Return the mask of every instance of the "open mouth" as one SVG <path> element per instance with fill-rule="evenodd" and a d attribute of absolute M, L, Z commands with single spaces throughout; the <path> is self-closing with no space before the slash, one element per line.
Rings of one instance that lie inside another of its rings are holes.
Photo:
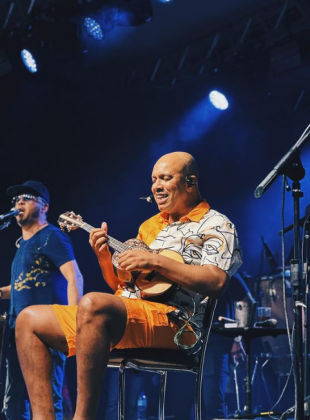
<path fill-rule="evenodd" d="M 168 194 L 164 194 L 162 193 L 160 194 L 156 194 L 156 198 L 157 204 L 163 204 L 167 201 L 168 197 Z"/>

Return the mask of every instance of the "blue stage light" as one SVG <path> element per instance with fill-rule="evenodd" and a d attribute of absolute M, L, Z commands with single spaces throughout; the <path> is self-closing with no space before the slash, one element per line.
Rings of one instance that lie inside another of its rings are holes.
<path fill-rule="evenodd" d="M 173 0 L 159 0 L 160 2 L 165 3 L 171 2 Z"/>
<path fill-rule="evenodd" d="M 210 103 L 211 102 L 214 107 L 220 110 L 226 110 L 229 106 L 228 100 L 226 98 L 223 94 L 215 90 L 209 94 Z"/>
<path fill-rule="evenodd" d="M 95 20 L 88 17 L 84 19 L 84 25 L 88 34 L 94 39 L 100 41 L 103 39 L 103 33 L 101 28 L 99 24 Z"/>
<path fill-rule="evenodd" d="M 26 68 L 32 73 L 38 72 L 37 71 L 37 66 L 36 61 L 32 54 L 28 50 L 24 49 L 21 52 L 21 57 Z"/>

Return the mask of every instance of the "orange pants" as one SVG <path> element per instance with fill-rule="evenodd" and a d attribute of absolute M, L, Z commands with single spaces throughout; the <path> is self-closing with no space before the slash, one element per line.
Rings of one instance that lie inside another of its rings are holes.
<path fill-rule="evenodd" d="M 178 347 L 174 342 L 174 336 L 179 329 L 183 325 L 182 321 L 173 321 L 166 315 L 170 312 L 174 311 L 176 307 L 165 305 L 165 304 L 138 299 L 131 299 L 120 296 L 116 296 L 124 301 L 127 311 L 127 325 L 123 337 L 115 347 L 119 349 L 130 348 L 155 348 L 178 349 Z M 76 354 L 76 322 L 77 306 L 50 305 L 56 316 L 65 335 L 69 350 L 68 357 Z M 193 334 L 185 333 L 182 342 L 186 344 L 191 344 L 194 340 Z"/>

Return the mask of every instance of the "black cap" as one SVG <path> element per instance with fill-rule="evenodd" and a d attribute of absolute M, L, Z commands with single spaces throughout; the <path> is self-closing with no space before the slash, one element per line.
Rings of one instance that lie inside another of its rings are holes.
<path fill-rule="evenodd" d="M 49 193 L 47 189 L 41 182 L 30 180 L 29 180 L 24 183 L 20 185 L 15 185 L 8 188 L 6 192 L 8 196 L 12 199 L 17 196 L 19 195 L 28 193 L 42 198 L 48 205 L 50 200 Z"/>

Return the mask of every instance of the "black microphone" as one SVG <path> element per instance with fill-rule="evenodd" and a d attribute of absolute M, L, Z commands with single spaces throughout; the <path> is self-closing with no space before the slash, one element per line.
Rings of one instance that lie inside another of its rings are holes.
<path fill-rule="evenodd" d="M 10 212 L 2 215 L 0 215 L 0 220 L 10 219 L 11 218 L 19 214 L 20 212 L 20 210 L 15 208 L 12 208 Z"/>
<path fill-rule="evenodd" d="M 275 319 L 271 319 L 273 318 L 265 320 L 264 321 L 260 321 L 255 323 L 255 326 L 260 327 L 275 328 L 277 325 L 278 321 Z"/>
<path fill-rule="evenodd" d="M 155 201 L 154 198 L 154 196 L 152 195 L 148 196 L 139 197 L 140 200 L 145 200 L 149 203 L 151 203 Z"/>

